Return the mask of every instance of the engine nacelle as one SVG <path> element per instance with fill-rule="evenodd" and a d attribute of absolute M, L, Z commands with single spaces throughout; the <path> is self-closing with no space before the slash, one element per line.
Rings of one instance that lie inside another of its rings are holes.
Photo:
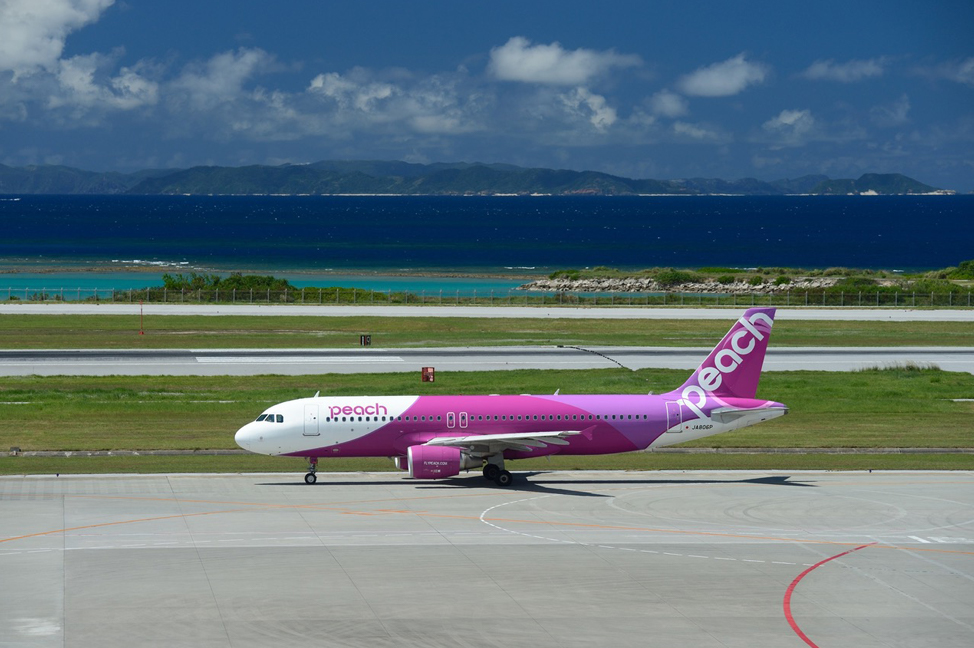
<path fill-rule="evenodd" d="M 481 461 L 473 459 L 463 454 L 459 448 L 443 446 L 435 446 L 417 445 L 408 447 L 407 454 L 408 469 L 410 477 L 417 479 L 441 479 L 457 475 L 462 470 L 481 465 Z"/>
<path fill-rule="evenodd" d="M 397 469 L 403 471 L 408 471 L 408 462 L 407 457 L 403 456 L 396 456 L 392 458 Z"/>

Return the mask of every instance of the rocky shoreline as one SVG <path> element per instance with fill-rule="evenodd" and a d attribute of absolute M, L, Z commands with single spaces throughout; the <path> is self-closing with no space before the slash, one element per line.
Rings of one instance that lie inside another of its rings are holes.
<path fill-rule="evenodd" d="M 669 292 L 682 293 L 756 294 L 776 294 L 791 291 L 811 291 L 829 288 L 837 284 L 840 278 L 832 277 L 796 278 L 787 283 L 776 284 L 771 281 L 755 284 L 744 281 L 737 281 L 730 283 L 720 283 L 715 280 L 665 285 L 649 277 L 627 277 L 629 278 L 557 279 L 540 279 L 519 286 L 518 290 L 550 292 L 583 293 L 593 293 L 597 292 L 616 293 L 638 292 L 655 293 Z"/>

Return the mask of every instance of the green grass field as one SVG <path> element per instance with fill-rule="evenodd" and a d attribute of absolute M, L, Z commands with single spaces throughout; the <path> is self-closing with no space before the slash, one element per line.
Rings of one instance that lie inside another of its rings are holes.
<path fill-rule="evenodd" d="M 447 346 L 540 345 L 685 346 L 712 347 L 742 310 L 728 310 L 726 320 L 681 320 L 525 319 L 341 317 L 299 316 L 145 316 L 145 334 L 140 336 L 138 311 L 134 308 L 132 316 L 98 315 L 0 315 L 0 349 L 253 348 L 357 348 L 360 334 L 371 333 L 373 346 L 383 348 Z M 776 321 L 773 344 L 779 346 L 974 346 L 971 324 L 962 322 L 857 322 L 838 319 L 834 321 Z"/>

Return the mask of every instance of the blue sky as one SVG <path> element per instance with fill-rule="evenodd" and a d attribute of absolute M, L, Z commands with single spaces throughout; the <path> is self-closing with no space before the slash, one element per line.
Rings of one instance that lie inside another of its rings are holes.
<path fill-rule="evenodd" d="M 968 0 L 818 2 L 520 1 L 479 2 L 386 0 L 355 2 L 220 0 L 0 0 L 0 164 L 62 164 L 96 170 L 314 162 L 323 159 L 504 162 L 526 166 L 598 170 L 635 178 L 752 177 L 769 180 L 821 173 L 834 178 L 856 177 L 865 172 L 901 172 L 938 187 L 974 191 L 974 3 Z"/>

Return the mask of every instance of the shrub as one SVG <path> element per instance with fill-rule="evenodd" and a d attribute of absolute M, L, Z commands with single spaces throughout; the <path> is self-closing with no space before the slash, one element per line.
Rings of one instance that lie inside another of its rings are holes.
<path fill-rule="evenodd" d="M 734 272 L 734 268 L 720 267 L 702 267 L 697 270 L 701 273 L 708 274 L 713 274 L 730 273 Z"/>
<path fill-rule="evenodd" d="M 553 272 L 549 275 L 549 279 L 562 279 L 575 280 L 579 279 L 580 275 L 580 271 L 576 269 L 568 269 L 566 270 L 561 270 Z"/>
<path fill-rule="evenodd" d="M 670 268 L 664 268 L 657 273 L 655 278 L 660 284 L 667 285 L 673 285 L 692 282 L 699 281 L 700 276 L 693 272 L 681 270 L 677 270 Z"/>
<path fill-rule="evenodd" d="M 823 271 L 823 276 L 827 276 L 829 277 L 836 276 L 849 276 L 853 274 L 853 271 L 847 268 L 843 267 L 830 267 Z"/>
<path fill-rule="evenodd" d="M 733 275 L 722 275 L 717 277 L 716 281 L 720 284 L 725 285 L 734 283 L 736 281 L 736 277 Z"/>
<path fill-rule="evenodd" d="M 875 280 L 863 277 L 845 277 L 836 283 L 834 289 L 853 290 L 872 289 L 878 285 Z"/>
<path fill-rule="evenodd" d="M 774 281 L 774 285 L 778 286 L 779 285 L 791 284 L 791 278 L 784 275 L 782 275 L 777 277 Z"/>
<path fill-rule="evenodd" d="M 957 267 L 949 276 L 953 279 L 974 279 L 974 260 L 969 260 L 959 263 Z"/>
<path fill-rule="evenodd" d="M 756 275 L 751 278 L 747 283 L 752 286 L 757 286 L 762 285 L 764 281 L 761 276 Z"/>

